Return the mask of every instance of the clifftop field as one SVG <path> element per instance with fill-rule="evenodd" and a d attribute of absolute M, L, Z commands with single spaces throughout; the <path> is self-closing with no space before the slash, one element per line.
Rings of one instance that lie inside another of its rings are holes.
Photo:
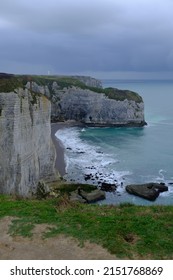
<path fill-rule="evenodd" d="M 125 204 L 118 206 L 109 206 L 87 205 L 76 203 L 71 203 L 65 194 L 56 199 L 38 200 L 23 200 L 0 195 L 0 220 L 7 215 L 13 217 L 9 232 L 13 239 L 16 236 L 23 236 L 32 240 L 32 231 L 36 224 L 47 224 L 49 229 L 47 233 L 43 234 L 43 238 L 58 237 L 60 234 L 67 237 L 72 237 L 76 239 L 80 246 L 84 245 L 86 241 L 100 245 L 107 249 L 115 258 L 122 259 L 173 259 L 173 244 L 172 240 L 173 224 L 173 206 L 157 206 L 148 207 Z"/>

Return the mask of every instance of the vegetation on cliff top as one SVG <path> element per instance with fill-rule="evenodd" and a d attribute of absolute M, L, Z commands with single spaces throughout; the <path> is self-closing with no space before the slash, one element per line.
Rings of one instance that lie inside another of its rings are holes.
<path fill-rule="evenodd" d="M 125 204 L 118 206 L 109 206 L 87 205 L 70 202 L 67 196 L 63 195 L 56 199 L 36 200 L 27 200 L 15 199 L 9 196 L 0 195 L 0 218 L 7 216 L 14 217 L 10 230 L 10 235 L 20 235 L 32 237 L 32 230 L 36 224 L 46 223 L 55 226 L 49 232 L 44 235 L 45 238 L 62 234 L 78 239 L 81 245 L 87 240 L 94 243 L 101 245 L 107 249 L 118 258 L 143 259 L 173 259 L 173 244 L 172 240 L 173 224 L 173 206 L 152 206 L 150 207 Z"/>
<path fill-rule="evenodd" d="M 141 96 L 138 94 L 134 92 L 127 90 L 121 90 L 114 88 L 108 88 L 102 89 L 104 88 L 91 87 L 87 86 L 82 82 L 75 78 L 68 76 L 50 76 L 28 75 L 14 75 L 10 74 L 0 73 L 0 92 L 11 92 L 18 88 L 24 88 L 28 81 L 30 82 L 34 82 L 41 86 L 48 86 L 49 89 L 51 93 L 53 93 L 52 88 L 52 84 L 56 81 L 60 90 L 74 86 L 83 89 L 87 89 L 98 93 L 102 93 L 106 95 L 108 98 L 117 100 L 122 101 L 126 99 L 128 100 L 132 100 L 139 103 L 143 101 Z"/>

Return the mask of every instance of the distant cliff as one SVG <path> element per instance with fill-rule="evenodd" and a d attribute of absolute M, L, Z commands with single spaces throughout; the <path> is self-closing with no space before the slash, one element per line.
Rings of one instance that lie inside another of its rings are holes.
<path fill-rule="evenodd" d="M 57 84 L 54 84 L 54 93 L 51 98 L 52 100 L 52 113 L 51 113 L 53 121 L 74 120 L 79 121 L 91 126 L 141 126 L 145 125 L 144 114 L 144 105 L 143 101 L 141 97 L 135 93 L 128 91 L 123 91 L 116 89 L 110 89 L 104 90 L 99 93 L 89 89 L 83 89 L 75 87 L 68 88 L 61 90 L 57 89 Z"/>
<path fill-rule="evenodd" d="M 50 180 L 55 175 L 54 171 L 55 151 L 50 137 L 51 133 L 50 119 L 51 109 L 51 102 L 43 95 L 32 92 L 31 88 L 27 89 L 22 83 L 27 81 L 9 76 L 0 75 L 0 193 L 13 194 L 17 194 L 23 196 L 30 196 L 35 192 L 36 192 L 38 181 L 42 179 Z M 27 85 L 31 85 L 29 81 Z"/>
<path fill-rule="evenodd" d="M 55 80 L 50 87 L 50 92 L 48 96 L 52 103 L 52 107 L 51 118 L 54 122 L 58 121 L 73 120 L 79 121 L 92 126 L 141 126 L 145 125 L 144 112 L 144 103 L 142 97 L 138 94 L 134 92 L 126 90 L 121 90 L 114 88 L 109 88 L 103 89 L 100 81 L 89 77 L 76 77 L 66 77 L 66 84 L 64 76 L 64 85 L 61 80 Z"/>

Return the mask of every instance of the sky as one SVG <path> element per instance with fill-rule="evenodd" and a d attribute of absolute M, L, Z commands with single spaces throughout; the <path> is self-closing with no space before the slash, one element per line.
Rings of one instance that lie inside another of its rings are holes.
<path fill-rule="evenodd" d="M 16 73 L 21 74 L 42 74 L 89 75 L 99 78 L 158 78 L 173 79 L 173 0 L 43 0 L 0 0 L 0 72 Z"/>

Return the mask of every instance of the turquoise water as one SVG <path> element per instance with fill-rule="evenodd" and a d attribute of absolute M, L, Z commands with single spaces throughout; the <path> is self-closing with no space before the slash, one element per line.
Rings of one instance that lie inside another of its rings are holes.
<path fill-rule="evenodd" d="M 125 202 L 131 202 L 137 204 L 173 204 L 173 185 L 169 183 L 173 182 L 173 147 L 172 143 L 173 135 L 173 81 L 133 81 L 103 80 L 103 86 L 106 87 L 112 86 L 121 89 L 128 89 L 138 92 L 143 98 L 145 106 L 145 119 L 148 125 L 142 128 L 70 128 L 59 131 L 57 136 L 61 139 L 66 149 L 67 173 L 66 178 L 80 182 L 84 182 L 84 174 L 92 174 L 93 178 L 97 177 L 100 180 L 113 183 L 117 179 L 118 189 L 116 193 L 107 193 L 107 199 L 102 203 L 115 204 Z M 125 190 L 125 185 L 132 183 L 152 182 L 164 182 L 168 185 L 169 191 L 161 194 L 155 202 L 149 202 L 143 199 L 127 194 Z M 94 179 L 89 182 L 90 183 L 96 184 Z"/>

